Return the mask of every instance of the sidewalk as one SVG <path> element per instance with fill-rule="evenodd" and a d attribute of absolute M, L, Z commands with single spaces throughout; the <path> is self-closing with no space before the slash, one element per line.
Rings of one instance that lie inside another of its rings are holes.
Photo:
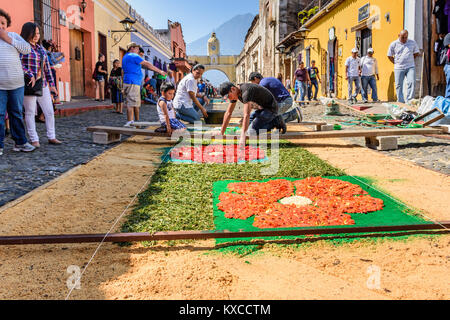
<path fill-rule="evenodd" d="M 61 105 L 56 106 L 56 111 L 55 115 L 61 117 L 67 117 L 91 111 L 109 109 L 115 108 L 109 99 L 103 102 L 99 102 L 89 97 L 78 97 L 69 102 L 64 103 Z"/>

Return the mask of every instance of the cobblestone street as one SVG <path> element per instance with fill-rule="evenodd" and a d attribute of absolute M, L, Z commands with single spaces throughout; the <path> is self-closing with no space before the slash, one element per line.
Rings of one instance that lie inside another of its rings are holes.
<path fill-rule="evenodd" d="M 379 151 L 388 155 L 412 161 L 418 165 L 430 169 L 446 174 L 450 174 L 450 140 L 426 136 L 403 136 L 398 139 L 399 150 L 389 151 Z M 342 124 L 342 121 L 346 121 L 358 119 L 357 114 L 350 111 L 342 107 L 339 109 L 343 116 L 325 116 L 325 106 L 319 104 L 303 107 L 304 113 L 305 121 L 324 121 L 330 124 Z M 364 138 L 343 138 L 355 144 L 365 146 Z M 367 127 L 355 126 L 343 126 L 344 131 L 349 129 L 358 130 L 368 129 Z"/>
<path fill-rule="evenodd" d="M 13 142 L 9 137 L 5 141 L 5 153 L 0 159 L 0 169 L 2 180 L 0 187 L 0 206 L 12 201 L 59 176 L 77 165 L 83 164 L 118 144 L 105 146 L 92 144 L 92 134 L 86 131 L 86 127 L 99 125 L 122 126 L 126 121 L 125 115 L 119 115 L 109 110 L 100 110 L 65 118 L 56 118 L 57 136 L 65 143 L 60 146 L 52 146 L 47 144 L 44 124 L 37 124 L 38 133 L 41 139 L 41 148 L 30 154 L 12 152 Z M 416 136 L 399 137 L 399 150 L 382 152 L 388 155 L 412 161 L 420 166 L 446 174 L 450 174 L 450 140 L 446 140 L 432 137 Z M 304 107 L 304 116 L 306 121 L 325 121 L 331 124 L 343 123 L 340 121 L 355 119 L 356 115 L 352 114 L 346 110 L 341 110 L 345 116 L 325 116 L 325 107 L 318 104 Z M 141 121 L 147 121 L 151 122 L 158 121 L 155 106 L 149 105 L 144 105 L 141 110 Z M 364 138 L 345 138 L 355 144 L 364 146 Z M 345 127 L 345 129 L 363 129 L 358 126 Z M 241 113 L 238 105 L 236 116 Z M 224 108 L 223 104 L 220 109 Z"/>
<path fill-rule="evenodd" d="M 96 125 L 123 126 L 126 122 L 126 116 L 114 113 L 110 110 L 99 110 L 65 118 L 56 118 L 56 129 L 57 137 L 65 144 L 58 146 L 54 146 L 47 143 L 45 124 L 37 122 L 37 130 L 40 138 L 41 148 L 29 154 L 12 152 L 13 142 L 8 136 L 5 140 L 5 148 L 4 155 L 0 157 L 0 174 L 1 178 L 0 189 L 0 206 L 12 201 L 59 176 L 77 165 L 83 164 L 118 144 L 105 146 L 92 144 L 92 134 L 86 131 L 87 127 Z M 143 105 L 141 109 L 141 121 L 157 121 L 156 109 L 154 105 Z"/>

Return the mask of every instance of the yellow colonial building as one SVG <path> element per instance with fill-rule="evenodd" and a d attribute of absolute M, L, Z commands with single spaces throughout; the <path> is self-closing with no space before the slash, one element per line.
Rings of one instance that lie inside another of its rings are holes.
<path fill-rule="evenodd" d="M 422 30 L 418 30 L 415 23 L 417 12 L 414 0 L 407 4 L 408 0 L 391 1 L 383 0 L 350 0 L 325 1 L 326 5 L 311 18 L 303 24 L 299 30 L 292 33 L 278 44 L 278 49 L 283 48 L 284 53 L 283 58 L 285 74 L 291 74 L 292 80 L 299 61 L 304 61 L 308 67 L 314 59 L 321 75 L 320 92 L 325 96 L 335 96 L 342 99 L 348 99 L 348 85 L 345 79 L 345 61 L 351 54 L 351 50 L 357 46 L 361 56 L 366 55 L 368 48 L 373 48 L 375 52 L 374 56 L 378 61 L 380 81 L 378 81 L 378 91 L 379 99 L 386 101 L 396 100 L 395 93 L 393 66 L 387 56 L 388 48 L 391 42 L 397 39 L 400 31 L 411 26 L 410 39 L 416 39 L 421 49 Z M 412 17 L 407 15 L 412 11 Z M 421 68 L 419 64 L 418 75 Z"/>
<path fill-rule="evenodd" d="M 108 72 L 111 70 L 113 61 L 118 58 L 121 62 L 126 50 L 127 44 L 131 42 L 131 37 L 130 33 L 115 33 L 112 31 L 124 31 L 124 26 L 119 22 L 130 16 L 129 15 L 129 6 L 127 2 L 123 0 L 94 0 L 95 8 L 95 28 L 96 32 L 95 43 L 95 52 L 104 54 L 106 57 L 106 63 Z"/>

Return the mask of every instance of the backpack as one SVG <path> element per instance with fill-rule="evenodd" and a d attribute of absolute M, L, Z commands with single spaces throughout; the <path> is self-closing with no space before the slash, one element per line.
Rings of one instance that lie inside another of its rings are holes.
<path fill-rule="evenodd" d="M 450 50 L 446 47 L 443 48 L 439 50 L 437 65 L 441 66 L 445 66 L 448 62 L 449 64 L 448 57 L 448 50 Z"/>

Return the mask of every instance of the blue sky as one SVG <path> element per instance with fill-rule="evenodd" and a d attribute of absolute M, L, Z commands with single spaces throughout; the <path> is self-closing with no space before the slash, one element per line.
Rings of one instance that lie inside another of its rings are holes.
<path fill-rule="evenodd" d="M 155 29 L 162 29 L 167 28 L 167 20 L 176 21 L 182 23 L 183 32 L 186 43 L 194 41 L 208 33 L 213 29 L 237 15 L 242 14 L 251 13 L 257 15 L 259 8 L 259 0 L 127 0 L 130 5 Z"/>

